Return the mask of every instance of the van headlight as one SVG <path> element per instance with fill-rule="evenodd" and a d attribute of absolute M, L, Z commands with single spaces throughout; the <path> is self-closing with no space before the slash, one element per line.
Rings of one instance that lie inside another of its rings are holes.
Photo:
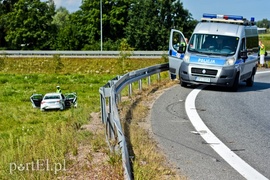
<path fill-rule="evenodd" d="M 185 55 L 183 59 L 185 62 L 189 63 L 190 59 L 190 55 L 186 54 Z"/>
<path fill-rule="evenodd" d="M 232 57 L 230 59 L 229 57 L 226 61 L 226 64 L 224 65 L 234 65 L 235 61 L 235 59 L 236 58 Z"/>

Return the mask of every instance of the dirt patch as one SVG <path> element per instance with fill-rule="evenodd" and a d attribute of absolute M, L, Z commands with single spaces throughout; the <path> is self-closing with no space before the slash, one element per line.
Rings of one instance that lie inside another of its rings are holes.
<path fill-rule="evenodd" d="M 93 143 L 79 144 L 77 155 L 68 155 L 71 162 L 69 167 L 66 172 L 64 177 L 59 178 L 62 179 L 83 179 L 81 180 L 88 179 L 124 179 L 123 172 L 119 174 L 119 171 L 122 171 L 122 163 L 111 165 L 113 164 L 108 163 L 111 159 L 109 151 L 109 147 L 107 145 L 103 148 L 96 150 L 93 149 Z M 144 130 L 151 140 L 155 142 L 151 126 L 150 112 L 153 105 L 157 98 L 161 95 L 169 88 L 180 83 L 177 81 L 168 81 L 168 82 L 157 85 L 150 88 L 141 93 L 134 95 L 131 99 L 124 97 L 121 99 L 124 101 L 130 101 L 132 103 L 119 109 L 121 115 L 121 121 L 134 121 L 132 115 L 128 115 L 125 113 L 130 113 L 129 107 L 135 108 L 137 106 L 143 106 L 147 110 L 143 112 L 143 115 L 140 115 L 141 119 L 136 123 L 140 128 Z M 102 141 L 105 141 L 105 128 L 101 121 L 100 113 L 91 113 L 89 123 L 82 126 L 80 131 L 88 131 L 93 133 L 94 137 L 100 136 Z M 175 173 L 177 170 L 173 164 L 169 162 L 164 157 L 164 167 L 158 167 L 157 171 L 162 171 L 162 176 L 159 177 L 162 179 L 186 179 L 185 177 L 181 177 Z M 161 156 L 166 157 L 160 147 L 154 145 L 155 149 L 152 151 L 157 151 Z M 140 166 L 148 166 L 149 163 L 147 161 L 143 161 Z M 137 156 L 143 155 L 139 153 Z M 126 109 L 127 111 L 122 110 Z"/>
<path fill-rule="evenodd" d="M 98 141 L 94 139 L 101 137 L 103 141 L 105 141 L 104 126 L 101 121 L 100 113 L 91 113 L 89 123 L 82 126 L 81 127 L 80 131 L 88 131 L 93 133 L 93 139 L 89 140 L 89 143 L 83 143 L 78 146 L 77 153 L 76 155 L 69 154 L 67 159 L 71 162 L 65 173 L 65 175 L 58 179 L 79 180 L 83 180 L 87 179 L 92 180 L 100 180 L 104 179 L 108 180 L 113 179 L 122 179 L 121 174 L 115 172 L 118 168 L 113 165 L 108 163 L 110 158 L 108 151 L 108 147 L 96 149 L 93 148 L 93 141 Z"/>

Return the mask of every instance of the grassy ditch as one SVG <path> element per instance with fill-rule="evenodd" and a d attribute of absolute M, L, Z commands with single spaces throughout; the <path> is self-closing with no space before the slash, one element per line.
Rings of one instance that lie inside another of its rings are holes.
<path fill-rule="evenodd" d="M 105 142 L 104 128 L 100 121 L 99 112 L 99 88 L 105 84 L 116 75 L 156 64 L 164 63 L 164 59 L 126 59 L 124 65 L 118 66 L 119 59 L 85 59 L 77 58 L 71 59 L 55 56 L 52 58 L 16 58 L 0 57 L 0 145 L 0 179 L 55 179 L 60 178 L 93 179 L 122 179 L 121 159 L 119 155 L 110 153 Z M 78 96 L 78 108 L 73 108 L 62 111 L 56 111 L 42 112 L 38 109 L 32 108 L 29 98 L 33 93 L 39 93 L 44 94 L 48 92 L 54 92 L 56 85 L 60 85 L 63 93 L 76 92 Z"/>
<path fill-rule="evenodd" d="M 126 137 L 128 137 L 129 150 L 129 154 L 132 158 L 133 169 L 134 175 L 134 179 L 145 179 L 149 180 L 156 179 L 164 179 L 183 180 L 188 178 L 184 176 L 180 176 L 176 169 L 174 165 L 166 161 L 165 156 L 160 149 L 157 144 L 153 139 L 153 134 L 151 130 L 151 125 L 149 117 L 150 110 L 155 100 L 165 89 L 170 87 L 177 83 L 177 81 L 171 81 L 168 79 L 161 81 L 157 81 L 150 87 L 141 92 L 137 90 L 132 98 L 127 98 L 122 101 L 119 106 L 122 122 L 122 126 Z"/>

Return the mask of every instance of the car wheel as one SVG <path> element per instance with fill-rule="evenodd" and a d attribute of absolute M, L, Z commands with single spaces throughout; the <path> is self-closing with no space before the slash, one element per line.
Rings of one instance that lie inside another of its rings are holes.
<path fill-rule="evenodd" d="M 63 111 L 64 109 L 64 105 L 62 104 L 60 108 L 60 111 Z"/>

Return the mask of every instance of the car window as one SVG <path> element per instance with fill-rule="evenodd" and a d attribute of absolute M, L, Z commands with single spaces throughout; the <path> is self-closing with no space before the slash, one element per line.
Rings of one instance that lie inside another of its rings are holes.
<path fill-rule="evenodd" d="M 45 99 L 60 99 L 60 96 L 56 95 L 52 95 L 54 96 L 45 96 L 44 100 Z"/>

